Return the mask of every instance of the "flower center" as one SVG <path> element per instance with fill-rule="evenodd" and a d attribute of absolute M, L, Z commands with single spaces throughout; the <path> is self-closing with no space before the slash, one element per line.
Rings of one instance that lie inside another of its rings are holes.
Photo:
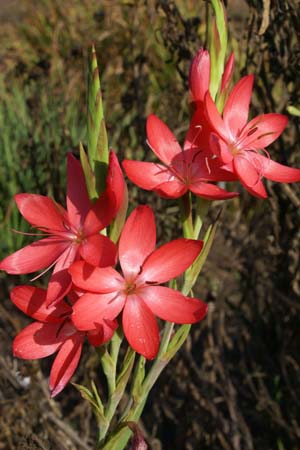
<path fill-rule="evenodd" d="M 137 287 L 135 282 L 133 281 L 129 281 L 131 282 L 126 282 L 125 289 L 124 287 L 124 292 L 126 295 L 130 295 L 134 293 L 136 291 L 136 287 Z"/>
<path fill-rule="evenodd" d="M 197 157 L 198 153 L 196 153 L 191 161 L 186 161 L 184 155 L 171 163 L 170 169 L 178 179 L 180 179 L 184 184 L 188 186 L 192 184 L 193 180 L 197 174 L 198 168 L 199 168 L 197 162 L 195 161 Z"/>
<path fill-rule="evenodd" d="M 85 237 L 83 229 L 80 228 L 77 232 L 74 237 L 73 242 L 77 244 L 80 244 L 84 241 Z"/>
<path fill-rule="evenodd" d="M 231 142 L 228 147 L 233 156 L 236 156 L 240 151 L 240 150 L 236 142 Z"/>

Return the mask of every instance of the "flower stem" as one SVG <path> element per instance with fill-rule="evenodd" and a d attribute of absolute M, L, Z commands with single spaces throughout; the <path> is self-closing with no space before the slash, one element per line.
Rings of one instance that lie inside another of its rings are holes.
<path fill-rule="evenodd" d="M 193 237 L 194 239 L 198 239 L 203 223 L 203 221 L 208 211 L 210 205 L 210 201 L 199 197 L 196 197 L 196 210 L 194 228 L 194 232 Z"/>
<path fill-rule="evenodd" d="M 183 230 L 183 234 L 185 238 L 193 238 L 194 234 L 193 223 L 192 213 L 191 196 L 189 190 L 187 193 L 182 196 L 179 200 L 179 205 L 180 211 Z"/>

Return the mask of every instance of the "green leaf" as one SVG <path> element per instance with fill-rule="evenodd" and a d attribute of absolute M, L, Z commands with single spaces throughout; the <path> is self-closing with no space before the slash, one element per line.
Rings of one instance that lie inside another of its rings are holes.
<path fill-rule="evenodd" d="M 169 360 L 173 358 L 173 357 L 181 347 L 185 341 L 189 333 L 191 326 L 190 324 L 184 324 L 179 327 L 172 339 L 169 345 L 166 353 L 163 358 Z"/>
<path fill-rule="evenodd" d="M 99 73 L 96 54 L 94 46 L 92 48 L 90 64 L 89 65 L 87 114 L 88 116 L 87 124 L 88 144 L 88 157 L 90 166 L 95 175 L 95 183 L 98 194 L 104 191 L 105 187 L 108 161 L 109 157 L 107 135 L 104 118 L 103 106 L 101 88 Z"/>
<path fill-rule="evenodd" d="M 209 32 L 209 48 L 211 61 L 210 92 L 214 101 L 220 86 L 222 77 L 224 70 L 227 47 L 227 29 L 226 12 L 222 0 L 211 0 L 211 2 L 215 16 L 210 23 Z"/>
<path fill-rule="evenodd" d="M 128 191 L 126 183 L 124 186 L 124 192 L 122 204 L 115 218 L 110 227 L 110 236 L 109 236 L 112 241 L 116 243 L 118 241 L 119 237 L 124 225 L 128 208 Z"/>
<path fill-rule="evenodd" d="M 220 212 L 214 224 L 209 226 L 206 232 L 204 239 L 204 244 L 202 250 L 200 254 L 191 267 L 191 268 L 186 271 L 185 279 L 182 291 L 183 294 L 186 295 L 190 292 L 196 282 L 198 277 L 207 258 L 211 249 L 217 228 Z"/>
<path fill-rule="evenodd" d="M 133 349 L 130 347 L 128 347 L 123 363 L 121 371 L 118 376 L 116 381 L 117 387 L 118 390 L 121 386 L 126 386 L 129 377 L 131 372 L 135 357 L 135 353 Z"/>
<path fill-rule="evenodd" d="M 90 403 L 97 418 L 99 422 L 99 423 L 104 422 L 106 422 L 106 418 L 104 416 L 104 410 L 102 402 L 96 388 L 95 384 L 92 381 L 92 386 L 93 392 L 91 392 L 88 388 L 84 386 L 79 384 L 73 383 L 72 384 L 80 393 L 82 397 Z M 95 392 L 97 392 L 96 396 Z"/>
<path fill-rule="evenodd" d="M 82 143 L 79 144 L 79 145 L 81 165 L 84 173 L 88 194 L 91 200 L 96 200 L 98 196 L 95 185 L 95 176 L 90 166 L 88 158 L 84 150 Z"/>
<path fill-rule="evenodd" d="M 146 359 L 142 356 L 140 356 L 137 365 L 136 364 L 133 380 L 132 395 L 133 399 L 135 398 L 139 398 L 141 394 L 142 389 L 142 385 L 145 378 L 145 369 Z"/>
<path fill-rule="evenodd" d="M 110 395 L 114 392 L 115 388 L 115 378 L 116 366 L 114 361 L 105 346 L 101 347 L 100 361 L 108 383 L 109 391 L 109 395 Z"/>

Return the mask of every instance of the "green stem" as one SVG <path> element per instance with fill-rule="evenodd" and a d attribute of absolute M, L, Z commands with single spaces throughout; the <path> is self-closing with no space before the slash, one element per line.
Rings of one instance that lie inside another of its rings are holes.
<path fill-rule="evenodd" d="M 170 359 L 158 358 L 153 365 L 146 378 L 142 386 L 142 390 L 139 396 L 132 402 L 132 406 L 129 412 L 123 419 L 124 422 L 132 421 L 137 422 L 139 419 L 142 413 L 150 391 L 160 374 L 165 367 L 168 363 Z M 102 450 L 123 450 L 126 446 L 129 439 L 131 435 L 131 430 L 127 427 L 121 426 L 116 431 L 109 439 L 106 444 L 102 448 Z"/>
<path fill-rule="evenodd" d="M 209 200 L 204 199 L 200 197 L 196 197 L 196 210 L 194 228 L 194 233 L 193 237 L 194 239 L 198 239 L 203 223 L 203 221 L 208 211 L 210 204 L 211 204 Z"/>
<path fill-rule="evenodd" d="M 120 400 L 116 395 L 117 389 L 116 377 L 117 369 L 117 362 L 120 348 L 123 338 L 123 332 L 119 330 L 115 332 L 113 337 L 110 342 L 110 345 L 105 348 L 106 349 L 99 348 L 99 351 L 101 364 L 107 380 L 108 392 L 108 400 L 107 405 L 104 412 L 105 421 L 101 421 L 98 434 L 98 442 L 96 448 L 100 448 L 99 443 L 101 443 L 105 437 L 109 428 L 111 420 Z M 108 349 L 109 347 L 110 351 L 109 353 Z"/>
<path fill-rule="evenodd" d="M 163 336 L 161 342 L 159 351 L 158 356 L 158 358 L 165 353 L 168 347 L 173 331 L 174 327 L 174 323 L 168 322 L 166 322 L 164 327 Z"/>
<path fill-rule="evenodd" d="M 142 413 L 150 391 L 161 373 L 171 359 L 173 355 L 168 355 L 167 351 L 173 331 L 174 323 L 166 322 L 159 352 L 157 358 L 150 370 L 145 379 L 144 378 L 144 366 L 145 360 L 140 358 L 135 374 L 132 390 L 132 396 L 127 410 L 128 412 L 123 415 L 122 422 L 134 421 L 138 421 Z M 123 450 L 125 447 L 131 435 L 131 432 L 128 427 L 121 427 L 113 434 L 103 448 L 103 450 Z"/>
<path fill-rule="evenodd" d="M 185 195 L 180 198 L 179 199 L 179 205 L 180 211 L 183 230 L 183 234 L 185 238 L 193 238 L 194 233 L 193 226 L 192 210 L 191 201 L 191 195 L 188 191 Z"/>

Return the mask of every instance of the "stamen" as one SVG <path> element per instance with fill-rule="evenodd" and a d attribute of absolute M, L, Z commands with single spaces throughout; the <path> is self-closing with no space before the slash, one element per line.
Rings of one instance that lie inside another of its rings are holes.
<path fill-rule="evenodd" d="M 63 223 L 62 221 L 64 227 L 68 232 L 71 231 L 72 231 L 72 229 L 69 224 L 67 224 L 63 219 Z"/>
<path fill-rule="evenodd" d="M 35 277 L 31 279 L 30 278 L 30 282 L 36 281 L 38 279 L 42 276 L 56 264 L 60 259 L 62 255 L 59 255 L 57 259 L 46 268 L 43 272 L 39 274 Z"/>
<path fill-rule="evenodd" d="M 254 157 L 253 159 L 255 167 L 257 170 L 260 176 L 260 180 L 264 175 L 264 173 L 266 169 L 266 165 L 268 165 L 271 158 L 269 152 L 265 149 L 261 149 L 259 150 L 249 150 L 251 151 L 257 155 L 260 155 L 260 152 L 264 154 L 265 155 L 261 155 L 264 156 L 267 158 L 267 162 L 263 160 Z"/>
<path fill-rule="evenodd" d="M 255 163 L 255 160 L 252 158 L 249 160 L 247 153 L 248 152 L 241 152 L 239 155 L 240 158 L 243 158 L 251 164 L 253 165 L 256 170 L 257 174 L 257 178 L 255 182 L 252 184 L 250 185 L 249 183 L 249 187 L 255 187 L 257 185 L 261 178 L 260 169 L 259 171 Z"/>
<path fill-rule="evenodd" d="M 247 137 L 249 137 L 256 132 L 258 128 L 256 127 L 252 128 L 251 128 L 247 134 Z"/>
<path fill-rule="evenodd" d="M 48 234 L 44 233 L 33 233 L 20 231 L 13 228 L 12 227 L 11 231 L 17 234 L 32 236 L 49 236 Z"/>
<path fill-rule="evenodd" d="M 198 129 L 198 131 L 195 135 L 191 143 L 191 147 L 190 145 L 189 149 L 192 149 L 194 144 L 201 132 L 203 128 L 202 125 L 198 124 L 200 125 L 196 125 L 195 128 L 196 129 Z"/>
<path fill-rule="evenodd" d="M 208 157 L 205 157 L 205 162 L 207 169 L 209 173 L 210 175 L 211 173 L 211 171 L 208 160 Z"/>

